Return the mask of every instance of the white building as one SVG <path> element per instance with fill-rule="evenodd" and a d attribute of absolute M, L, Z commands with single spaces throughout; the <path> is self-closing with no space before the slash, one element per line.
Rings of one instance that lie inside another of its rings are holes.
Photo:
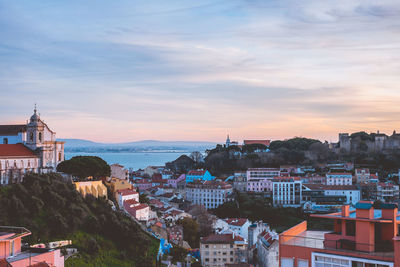
<path fill-rule="evenodd" d="M 225 182 L 213 180 L 214 181 L 207 181 L 203 182 L 197 181 L 186 184 L 186 200 L 190 201 L 194 204 L 203 205 L 207 209 L 213 209 L 226 202 L 232 200 L 230 199 L 233 189 L 231 185 Z"/>
<path fill-rule="evenodd" d="M 118 203 L 120 208 L 123 208 L 123 205 L 126 200 L 134 200 L 139 203 L 139 193 L 132 189 L 123 189 L 117 191 L 118 199 Z"/>
<path fill-rule="evenodd" d="M 346 203 L 344 204 L 350 204 L 354 205 L 361 200 L 361 193 L 357 186 L 353 185 L 347 185 L 337 186 L 333 185 L 335 186 L 325 186 L 324 191 L 326 196 L 345 196 L 346 198 Z"/>
<path fill-rule="evenodd" d="M 280 175 L 280 169 L 278 168 L 251 168 L 247 170 L 247 191 L 258 192 L 272 191 L 272 184 L 271 182 L 274 177 L 279 177 Z"/>
<path fill-rule="evenodd" d="M 8 184 L 22 181 L 24 174 L 30 171 L 40 173 L 46 173 L 55 171 L 58 164 L 64 160 L 64 142 L 56 141 L 55 133 L 41 120 L 35 107 L 34 113 L 30 118 L 29 123 L 18 125 L 0 125 L 0 142 L 2 142 L 0 156 L 0 184 Z"/>
<path fill-rule="evenodd" d="M 352 185 L 352 179 L 353 177 L 351 173 L 330 173 L 326 174 L 326 184 L 329 185 Z"/>
<path fill-rule="evenodd" d="M 385 202 L 391 202 L 397 200 L 399 197 L 399 186 L 394 184 L 390 182 L 379 182 L 381 183 L 377 183 L 377 199 L 382 201 Z"/>
<path fill-rule="evenodd" d="M 122 165 L 116 164 L 112 164 L 111 166 L 110 164 L 111 174 L 111 178 L 117 178 L 123 180 L 128 180 L 129 178 L 129 171 L 125 169 L 124 168 Z"/>
<path fill-rule="evenodd" d="M 272 189 L 273 203 L 274 206 L 293 207 L 299 207 L 302 203 L 302 183 L 300 178 L 296 177 L 284 177 L 286 178 L 281 177 L 273 180 L 272 185 L 273 191 Z"/>
<path fill-rule="evenodd" d="M 246 218 L 229 218 L 225 219 L 220 219 L 216 220 L 214 227 L 218 233 L 234 233 L 237 235 L 239 235 L 245 239 L 247 239 L 248 235 L 248 229 L 251 224 Z"/>

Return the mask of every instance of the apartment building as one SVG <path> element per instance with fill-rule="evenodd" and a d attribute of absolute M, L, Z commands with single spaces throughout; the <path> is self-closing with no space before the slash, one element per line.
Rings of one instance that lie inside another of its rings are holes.
<path fill-rule="evenodd" d="M 280 175 L 280 168 L 251 168 L 247 170 L 247 191 L 255 192 L 259 192 L 272 191 L 272 185 L 271 180 L 275 177 L 279 177 Z"/>
<path fill-rule="evenodd" d="M 203 205 L 207 209 L 212 209 L 216 208 L 220 205 L 231 200 L 232 200 L 233 186 L 225 182 L 219 181 L 213 180 L 215 181 L 208 181 L 202 182 L 198 181 L 186 184 L 186 200 L 190 201 L 194 204 Z"/>
<path fill-rule="evenodd" d="M 314 217 L 326 219 L 333 221 L 333 227 L 332 231 L 312 231 L 307 229 L 307 221 L 302 222 L 279 235 L 279 247 L 280 267 L 383 267 L 400 267 L 400 241 L 398 224 L 400 223 L 398 219 L 400 215 L 396 204 L 384 204 L 378 209 L 373 208 L 373 202 L 364 201 L 356 204 L 355 209 L 351 209 L 349 205 L 342 206 L 341 211 L 336 213 L 312 215 Z"/>
<path fill-rule="evenodd" d="M 315 192 L 319 191 L 323 192 L 323 196 L 318 195 L 314 197 L 311 195 L 309 201 L 314 201 L 321 198 L 322 201 L 326 200 L 328 204 L 330 201 L 333 205 L 335 200 L 339 204 L 350 204 L 354 205 L 361 200 L 361 190 L 357 186 L 353 185 L 330 185 L 308 184 L 304 184 L 304 188 L 303 195 L 307 196 L 310 191 L 315 193 Z"/>
<path fill-rule="evenodd" d="M 371 175 L 369 169 L 363 168 L 358 168 L 356 169 L 355 170 L 355 174 L 356 182 L 359 183 L 369 183 Z"/>
<path fill-rule="evenodd" d="M 376 184 L 376 189 L 377 199 L 382 201 L 385 202 L 391 202 L 397 200 L 399 197 L 399 186 L 394 184 L 390 182 L 381 182 Z"/>
<path fill-rule="evenodd" d="M 225 263 L 226 264 L 238 263 L 247 261 L 247 244 L 243 238 L 237 235 L 233 234 L 213 234 L 206 237 L 202 237 L 200 241 L 200 246 L 201 262 L 203 267 L 225 267 Z"/>
<path fill-rule="evenodd" d="M 302 203 L 302 180 L 298 177 L 281 177 L 273 179 L 272 184 L 272 192 L 273 204 L 274 206 L 291 207 L 299 207 Z"/>
<path fill-rule="evenodd" d="M 353 177 L 351 173 L 327 173 L 326 176 L 326 184 L 329 185 L 352 185 L 352 181 Z"/>

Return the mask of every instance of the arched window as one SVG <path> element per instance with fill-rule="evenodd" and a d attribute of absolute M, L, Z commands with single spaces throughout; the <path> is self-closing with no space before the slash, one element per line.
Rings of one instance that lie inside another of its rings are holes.
<path fill-rule="evenodd" d="M 62 154 L 63 153 L 59 152 L 58 157 L 58 161 L 61 162 L 62 160 Z"/>
<path fill-rule="evenodd" d="M 39 133 L 39 142 L 42 142 L 42 133 Z"/>
<path fill-rule="evenodd" d="M 33 133 L 31 131 L 30 136 L 30 141 L 33 141 Z"/>

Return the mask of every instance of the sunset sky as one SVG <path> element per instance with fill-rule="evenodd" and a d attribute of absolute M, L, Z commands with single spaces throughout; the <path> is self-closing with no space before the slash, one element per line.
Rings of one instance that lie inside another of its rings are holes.
<path fill-rule="evenodd" d="M 338 132 L 373 131 L 392 133 L 394 129 L 400 131 L 400 1 L 360 1 L 215 0 L 103 1 L 99 0 L 87 1 L 6 1 L 0 0 L 0 124 L 24 123 L 31 116 L 36 102 L 42 118 L 57 134 L 58 138 L 78 138 L 104 142 L 121 142 L 147 139 L 224 141 L 229 132 L 232 140 L 255 139 L 279 139 L 302 136 L 337 142 Z"/>

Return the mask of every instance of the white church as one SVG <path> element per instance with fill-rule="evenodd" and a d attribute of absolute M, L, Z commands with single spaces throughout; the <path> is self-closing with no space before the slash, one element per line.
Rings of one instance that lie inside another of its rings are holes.
<path fill-rule="evenodd" d="M 55 133 L 40 119 L 35 106 L 34 113 L 27 124 L 15 125 L 0 125 L 0 185 L 16 183 L 21 182 L 26 172 L 44 173 L 55 172 L 58 164 L 64 160 L 64 142 L 56 141 Z"/>

